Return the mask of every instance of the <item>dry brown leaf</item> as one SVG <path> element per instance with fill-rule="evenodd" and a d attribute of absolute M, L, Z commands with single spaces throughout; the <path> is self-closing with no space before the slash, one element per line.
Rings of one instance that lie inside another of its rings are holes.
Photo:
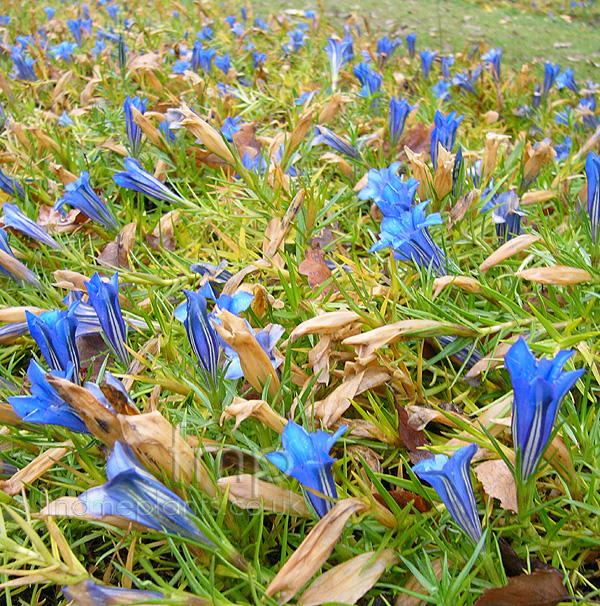
<path fill-rule="evenodd" d="M 196 457 L 193 450 L 182 437 L 177 429 L 157 411 L 133 416 L 117 414 L 121 428 L 123 440 L 133 448 L 141 462 L 158 473 L 165 473 L 175 481 L 182 481 L 186 484 L 196 483 L 208 496 L 214 497 L 219 493 L 200 458 Z"/>
<path fill-rule="evenodd" d="M 419 495 L 410 491 L 402 489 L 394 489 L 387 492 L 399 506 L 402 510 L 411 503 L 415 509 L 421 513 L 424 513 L 431 510 L 432 505 Z M 389 509 L 389 508 L 381 494 L 374 494 L 374 499 L 385 507 Z"/>
<path fill-rule="evenodd" d="M 429 152 L 431 147 L 431 134 L 433 130 L 433 125 L 426 127 L 423 122 L 419 122 L 410 128 L 406 133 L 401 143 L 401 149 L 407 148 L 417 155 L 423 152 Z"/>
<path fill-rule="evenodd" d="M 272 409 L 266 401 L 262 400 L 248 400 L 236 396 L 230 405 L 226 406 L 220 418 L 220 425 L 231 418 L 235 418 L 235 424 L 234 429 L 237 429 L 241 422 L 250 417 L 255 418 L 277 432 L 281 434 L 287 422 L 287 420 Z"/>
<path fill-rule="evenodd" d="M 468 292 L 477 294 L 483 291 L 481 284 L 478 280 L 467 276 L 454 276 L 449 275 L 436 278 L 433 283 L 433 289 L 432 298 L 434 299 L 449 285 L 457 286 Z"/>
<path fill-rule="evenodd" d="M 339 419 L 351 404 L 351 400 L 357 395 L 365 371 L 363 371 L 346 379 L 324 399 L 314 403 L 314 415 L 321 420 L 324 427 L 328 428 Z"/>
<path fill-rule="evenodd" d="M 116 416 L 101 404 L 88 390 L 65 379 L 47 374 L 46 379 L 62 398 L 77 411 L 92 434 L 97 438 L 112 448 L 115 442 L 124 440 L 120 424 Z"/>
<path fill-rule="evenodd" d="M 38 218 L 37 216 L 36 223 L 50 233 L 70 233 L 78 229 L 82 223 L 87 222 L 88 218 L 77 209 L 71 209 L 64 217 L 59 211 L 55 211 L 51 206 L 43 204 L 39 206 Z"/>
<path fill-rule="evenodd" d="M 127 65 L 128 69 L 132 71 L 140 70 L 153 69 L 159 70 L 162 65 L 162 60 L 160 54 L 156 52 L 150 52 L 145 54 L 136 56 L 129 61 Z"/>
<path fill-rule="evenodd" d="M 334 506 L 315 526 L 277 574 L 267 588 L 266 593 L 270 596 L 278 595 L 278 604 L 285 604 L 294 597 L 303 586 L 321 567 L 325 563 L 342 533 L 347 522 L 352 515 L 367 510 L 369 506 L 358 499 L 351 498 L 338 501 Z"/>
<path fill-rule="evenodd" d="M 313 371 L 313 375 L 317 377 L 317 383 L 321 383 L 327 385 L 329 384 L 329 370 L 330 366 L 329 363 L 331 351 L 331 343 L 332 339 L 331 335 L 323 335 L 319 340 L 316 346 L 309 351 L 308 358 L 309 364 Z"/>
<path fill-rule="evenodd" d="M 479 190 L 472 190 L 460 198 L 459 198 L 455 204 L 450 210 L 448 214 L 448 231 L 451 231 L 452 227 L 461 220 L 463 219 L 466 214 L 471 208 L 474 202 L 479 198 L 480 194 Z"/>
<path fill-rule="evenodd" d="M 482 372 L 491 370 L 502 364 L 505 356 L 512 343 L 499 343 L 492 353 L 488 354 L 476 363 L 474 365 L 465 376 L 465 381 L 471 385 L 478 385 L 480 376 Z"/>
<path fill-rule="evenodd" d="M 146 239 L 150 247 L 156 250 L 160 250 L 161 247 L 174 252 L 176 247 L 175 238 L 175 226 L 179 223 L 181 216 L 180 210 L 174 210 L 166 213 L 159 221 L 153 231 L 152 234 L 147 236 Z"/>
<path fill-rule="evenodd" d="M 591 274 L 584 269 L 560 265 L 549 267 L 544 267 L 527 269 L 516 273 L 516 276 L 527 280 L 542 284 L 565 285 L 572 285 L 590 281 L 593 279 Z"/>
<path fill-rule="evenodd" d="M 98 263 L 104 266 L 130 269 L 129 256 L 135 243 L 137 224 L 133 222 L 124 227 L 117 235 L 114 241 L 107 244 L 103 250 L 97 258 Z"/>
<path fill-rule="evenodd" d="M 390 549 L 385 549 L 376 555 L 375 551 L 366 552 L 332 568 L 321 575 L 303 592 L 298 601 L 301 606 L 318 606 L 327 602 L 341 602 L 347 604 L 354 604 L 368 591 L 373 587 L 387 567 L 396 563 L 399 559 L 396 553 Z"/>
<path fill-rule="evenodd" d="M 260 394 L 269 377 L 270 381 L 268 391 L 271 398 L 275 397 L 280 385 L 279 379 L 269 357 L 262 348 L 254 335 L 250 330 L 243 319 L 238 317 L 226 310 L 220 310 L 215 314 L 222 324 L 213 324 L 214 328 L 227 344 L 238 353 L 242 370 L 247 380 Z"/>
<path fill-rule="evenodd" d="M 218 484 L 223 492 L 228 491 L 228 497 L 229 501 L 240 508 L 249 510 L 262 508 L 265 512 L 285 513 L 303 517 L 313 517 L 306 504 L 303 497 L 296 493 L 271 483 L 260 480 L 255 476 L 250 474 L 243 474 L 218 479 Z"/>
<path fill-rule="evenodd" d="M 348 179 L 352 179 L 352 168 L 348 161 L 339 155 L 332 152 L 327 152 L 322 155 L 320 159 L 322 163 L 335 164 L 339 169 L 342 174 Z"/>
<path fill-rule="evenodd" d="M 478 479 L 482 484 L 484 492 L 489 496 L 499 500 L 502 507 L 507 510 L 517 514 L 518 509 L 516 487 L 513 475 L 507 465 L 503 460 L 492 460 L 486 461 L 475 467 L 475 473 Z"/>
<path fill-rule="evenodd" d="M 556 197 L 556 193 L 552 191 L 546 190 L 532 190 L 532 191 L 524 193 L 520 200 L 521 205 L 530 205 L 536 203 L 545 202 L 550 200 Z"/>
<path fill-rule="evenodd" d="M 398 432 L 400 440 L 407 449 L 412 462 L 415 463 L 422 459 L 424 453 L 429 459 L 429 455 L 420 450 L 420 447 L 426 444 L 427 440 L 422 429 L 415 429 L 409 421 L 409 416 L 406 408 L 398 404 L 395 405 L 398 415 Z"/>
<path fill-rule="evenodd" d="M 72 173 L 60 165 L 52 162 L 49 162 L 48 166 L 54 175 L 60 180 L 63 185 L 66 185 L 77 181 L 77 177 Z"/>
<path fill-rule="evenodd" d="M 203 145 L 211 152 L 227 163 L 233 165 L 235 164 L 235 159 L 225 143 L 220 133 L 194 112 L 183 104 L 178 111 L 182 113 L 184 117 L 181 125 L 196 137 L 201 140 Z"/>
<path fill-rule="evenodd" d="M 485 590 L 482 596 L 472 606 L 554 606 L 561 602 L 570 600 L 570 596 L 562 581 L 562 574 L 557 571 L 544 571 L 540 570 L 530 574 L 524 574 L 510 578 L 506 586 Z"/>
<path fill-rule="evenodd" d="M 292 343 L 299 338 L 306 335 L 318 333 L 322 335 L 331 334 L 355 322 L 359 322 L 361 318 L 356 312 L 350 311 L 338 311 L 334 312 L 328 312 L 305 321 L 298 325 L 292 332 L 289 338 L 289 342 Z"/>
<path fill-rule="evenodd" d="M 48 449 L 39 455 L 26 466 L 15 473 L 12 477 L 7 480 L 0 480 L 0 489 L 7 494 L 13 496 L 20 493 L 26 484 L 31 484 L 38 478 L 51 469 L 56 463 L 70 452 L 70 448 L 62 447 Z"/>
<path fill-rule="evenodd" d="M 516 254 L 526 249 L 532 244 L 540 240 L 540 237 L 532 234 L 523 234 L 511 239 L 502 245 L 481 263 L 479 270 L 483 272 L 498 264 Z"/>
<path fill-rule="evenodd" d="M 299 264 L 298 271 L 301 275 L 307 276 L 309 286 L 314 289 L 328 280 L 331 276 L 331 271 L 324 261 L 325 252 L 317 248 L 310 248 L 305 251 L 305 259 Z M 331 285 L 326 289 L 326 293 L 331 289 Z"/>

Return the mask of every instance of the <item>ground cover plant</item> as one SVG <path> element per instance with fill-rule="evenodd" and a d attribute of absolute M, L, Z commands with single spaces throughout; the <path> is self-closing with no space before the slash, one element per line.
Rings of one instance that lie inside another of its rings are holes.
<path fill-rule="evenodd" d="M 417 30 L 392 38 L 358 17 L 329 23 L 325 11 L 291 10 L 270 15 L 234 4 L 91 3 L 43 7 L 27 2 L 0 18 L 1 160 L 0 456 L 0 584 L 6 604 L 378 604 L 551 605 L 575 600 L 597 604 L 600 547 L 598 367 L 600 176 L 597 88 L 594 79 L 553 62 L 506 66 L 502 48 L 482 41 L 447 50 L 424 45 Z M 595 10 L 594 2 L 583 2 L 573 11 Z"/>

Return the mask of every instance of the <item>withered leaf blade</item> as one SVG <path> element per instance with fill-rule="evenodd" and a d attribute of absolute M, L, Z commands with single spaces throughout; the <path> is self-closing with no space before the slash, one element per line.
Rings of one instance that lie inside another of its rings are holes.
<path fill-rule="evenodd" d="M 308 580 L 315 574 L 328 558 L 331 553 L 351 515 L 369 508 L 364 502 L 354 498 L 339 500 L 330 511 L 320 520 L 306 537 L 302 543 L 277 574 L 266 590 L 267 595 L 273 596 L 279 592 L 278 603 L 284 604 L 291 600 Z"/>
<path fill-rule="evenodd" d="M 562 574 L 558 571 L 540 571 L 529 574 L 525 574 L 510 578 L 507 584 L 503 587 L 489 589 L 475 602 L 473 606 L 554 606 L 563 601 L 570 600 L 571 597 L 562 582 Z"/>
<path fill-rule="evenodd" d="M 418 449 L 427 443 L 426 438 L 422 430 L 414 429 L 409 423 L 409 418 L 407 410 L 402 406 L 396 403 L 396 407 L 398 414 L 398 432 L 400 440 L 407 449 L 412 462 L 415 463 L 423 459 L 423 455 L 429 458 L 429 454 Z"/>
<path fill-rule="evenodd" d="M 559 265 L 556 266 L 527 269 L 516 273 L 518 277 L 541 284 L 564 285 L 571 285 L 591 281 L 592 277 L 590 273 L 583 269 L 574 267 Z"/>
<path fill-rule="evenodd" d="M 410 491 L 402 489 L 388 490 L 389 495 L 390 495 L 402 510 L 412 502 L 412 506 L 421 513 L 424 513 L 431 510 L 431 504 L 426 501 L 419 495 Z M 385 507 L 389 509 L 388 505 L 382 495 L 378 494 L 373 494 L 375 500 Z"/>
<path fill-rule="evenodd" d="M 526 249 L 532 244 L 540 240 L 539 236 L 531 234 L 523 234 L 511 239 L 501 246 L 490 255 L 480 264 L 479 268 L 481 272 L 484 272 L 496 265 L 516 254 Z"/>
<path fill-rule="evenodd" d="M 500 459 L 485 461 L 475 468 L 475 473 L 478 479 L 482 484 L 484 492 L 490 497 L 498 499 L 502 507 L 507 510 L 516 513 L 518 508 L 516 486 L 513 475 L 505 462 Z"/>
<path fill-rule="evenodd" d="M 324 603 L 331 602 L 342 602 L 346 604 L 354 604 L 368 591 L 372 588 L 387 567 L 397 562 L 399 558 L 393 550 L 387 548 L 375 556 L 375 551 L 366 552 L 332 568 L 317 578 L 299 598 L 299 604 L 303 606 L 319 606 Z"/>
<path fill-rule="evenodd" d="M 426 128 L 424 122 L 419 122 L 409 129 L 401 143 L 401 148 L 407 147 L 415 153 L 428 152 L 431 147 L 431 134 L 433 129 L 433 125 Z"/>
<path fill-rule="evenodd" d="M 47 374 L 46 379 L 62 398 L 77 411 L 92 434 L 97 438 L 112 448 L 116 441 L 123 441 L 123 434 L 117 417 L 101 404 L 88 390 L 65 379 Z"/>
<path fill-rule="evenodd" d="M 331 271 L 324 261 L 325 253 L 318 248 L 308 248 L 305 253 L 305 258 L 299 265 L 299 273 L 306 276 L 310 287 L 315 288 L 327 281 L 331 275 Z"/>

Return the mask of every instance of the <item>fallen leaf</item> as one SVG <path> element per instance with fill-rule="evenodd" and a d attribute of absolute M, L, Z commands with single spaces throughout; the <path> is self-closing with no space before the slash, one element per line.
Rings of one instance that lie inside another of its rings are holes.
<path fill-rule="evenodd" d="M 475 473 L 478 479 L 481 483 L 484 491 L 488 496 L 498 499 L 502 507 L 507 510 L 516 513 L 518 509 L 516 487 L 513 475 L 505 462 L 499 459 L 495 460 L 485 461 L 475 468 Z"/>
<path fill-rule="evenodd" d="M 325 252 L 318 248 L 308 248 L 305 253 L 305 259 L 299 265 L 298 270 L 300 274 L 307 276 L 310 288 L 316 288 L 328 280 L 331 275 L 331 271 L 324 261 Z M 331 284 L 327 290 L 331 290 Z"/>
<path fill-rule="evenodd" d="M 419 122 L 409 129 L 401 142 L 400 149 L 407 147 L 416 154 L 423 152 L 429 152 L 431 147 L 431 134 L 433 130 L 433 125 L 426 127 L 423 122 Z"/>
<path fill-rule="evenodd" d="M 303 586 L 321 567 L 327 560 L 343 531 L 347 522 L 353 514 L 366 510 L 368 506 L 363 501 L 353 498 L 339 500 L 334 506 L 315 526 L 273 579 L 266 590 L 267 595 L 272 596 L 279 593 L 278 604 L 284 604 L 291 600 Z"/>
<path fill-rule="evenodd" d="M 466 214 L 471 208 L 474 202 L 479 198 L 480 192 L 477 190 L 472 190 L 457 200 L 454 206 L 450 210 L 448 214 L 448 231 L 451 231 L 452 227 L 461 220 L 463 219 Z"/>
<path fill-rule="evenodd" d="M 569 601 L 571 597 L 562 582 L 562 574 L 557 571 L 537 571 L 531 574 L 524 574 L 510 578 L 506 586 L 498 588 L 493 588 L 485 590 L 482 596 L 472 606 L 554 606 L 563 601 Z"/>
<path fill-rule="evenodd" d="M 521 575 L 530 568 L 532 572 L 539 570 L 554 571 L 558 572 L 556 568 L 544 563 L 537 558 L 529 558 L 529 562 L 523 558 L 519 557 L 514 549 L 509 545 L 507 541 L 500 537 L 498 543 L 503 566 L 507 577 L 513 577 Z"/>
<path fill-rule="evenodd" d="M 51 206 L 43 204 L 40 207 L 36 223 L 50 233 L 69 233 L 74 231 L 83 223 L 88 221 L 88 218 L 82 213 L 76 209 L 71 209 L 64 217 L 59 211 L 55 211 Z"/>
<path fill-rule="evenodd" d="M 354 604 L 368 591 L 373 587 L 387 567 L 399 561 L 398 555 L 392 549 L 386 549 L 378 553 L 372 551 L 361 554 L 328 570 L 319 577 L 303 592 L 298 601 L 301 606 L 318 606 L 327 602 L 341 602 L 345 604 Z"/>
<path fill-rule="evenodd" d="M 429 458 L 429 454 L 418 449 L 428 442 L 422 430 L 416 429 L 409 424 L 409 416 L 405 407 L 398 404 L 395 405 L 398 415 L 398 432 L 400 440 L 407 449 L 412 462 L 415 463 L 419 460 L 423 460 L 423 453 Z"/>
<path fill-rule="evenodd" d="M 150 247 L 156 250 L 160 250 L 161 247 L 174 252 L 176 247 L 174 229 L 179 222 L 181 217 L 181 214 L 179 210 L 174 210 L 165 214 L 159 221 L 151 234 L 146 237 L 146 239 Z"/>
<path fill-rule="evenodd" d="M 116 237 L 114 241 L 107 244 L 97 259 L 98 263 L 105 266 L 130 269 L 128 256 L 132 249 L 135 242 L 136 228 L 136 223 L 134 222 L 125 226 Z"/>
<path fill-rule="evenodd" d="M 387 492 L 394 500 L 402 510 L 412 502 L 413 507 L 419 512 L 424 513 L 430 510 L 432 506 L 419 495 L 410 491 L 402 489 L 394 489 Z M 378 494 L 374 494 L 374 499 L 389 509 L 389 508 L 382 495 Z"/>

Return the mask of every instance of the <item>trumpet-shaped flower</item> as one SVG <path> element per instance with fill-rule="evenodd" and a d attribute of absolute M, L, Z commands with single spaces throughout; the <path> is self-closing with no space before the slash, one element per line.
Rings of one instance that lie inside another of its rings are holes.
<path fill-rule="evenodd" d="M 474 543 L 478 543 L 482 533 L 481 523 L 478 516 L 474 491 L 470 473 L 470 461 L 479 448 L 474 443 L 457 450 L 450 459 L 444 455 L 437 455 L 433 458 L 423 460 L 418 462 L 413 468 L 414 473 L 421 479 L 427 481 L 436 491 L 449 512 L 465 533 Z"/>
<path fill-rule="evenodd" d="M 437 56 L 436 52 L 428 50 L 420 51 L 421 67 L 423 78 L 427 79 L 431 69 L 433 62 Z"/>
<path fill-rule="evenodd" d="M 36 286 L 41 286 L 40 282 L 36 275 L 24 265 L 24 264 L 17 260 L 8 242 L 8 238 L 5 230 L 0 227 L 0 250 L 10 256 L 11 258 L 7 259 L 10 263 L 10 267 L 5 267 L 0 264 L 0 271 L 1 273 L 10 277 L 18 282 L 23 281 Z"/>
<path fill-rule="evenodd" d="M 556 85 L 559 90 L 566 88 L 576 93 L 579 93 L 579 88 L 574 79 L 574 71 L 572 68 L 568 68 L 563 72 L 556 76 Z"/>
<path fill-rule="evenodd" d="M 0 189 L 6 193 L 13 196 L 17 198 L 25 199 L 25 192 L 21 184 L 17 181 L 7 175 L 0 169 Z"/>
<path fill-rule="evenodd" d="M 344 59 L 344 42 L 337 40 L 333 38 L 329 38 L 325 50 L 329 58 L 332 78 L 332 90 L 336 91 L 338 80 L 339 71 Z"/>
<path fill-rule="evenodd" d="M 186 201 L 180 195 L 170 189 L 152 175 L 143 170 L 139 162 L 134 158 L 129 157 L 124 159 L 126 171 L 115 174 L 112 179 L 120 186 L 136 191 L 150 198 L 175 203 L 181 203 Z"/>
<path fill-rule="evenodd" d="M 463 72 L 456 73 L 452 79 L 452 84 L 460 87 L 466 92 L 476 95 L 478 94 L 475 84 L 482 71 L 482 67 L 481 66 L 471 71 L 465 69 Z"/>
<path fill-rule="evenodd" d="M 494 197 L 482 211 L 492 208 L 492 218 L 495 225 L 498 238 L 503 243 L 520 234 L 521 228 L 521 217 L 525 215 L 520 209 L 520 199 L 516 192 L 511 190 Z"/>
<path fill-rule="evenodd" d="M 291 419 L 286 425 L 282 434 L 282 443 L 284 450 L 267 454 L 266 458 L 283 472 L 299 481 L 318 515 L 322 517 L 332 508 L 337 497 L 337 492 L 332 473 L 332 466 L 336 459 L 331 458 L 329 452 L 340 436 L 344 434 L 348 427 L 342 425 L 333 435 L 321 430 L 310 433 Z M 327 499 L 319 495 L 326 495 Z"/>
<path fill-rule="evenodd" d="M 403 132 L 406 120 L 411 111 L 418 108 L 418 105 L 412 106 L 404 99 L 392 97 L 390 100 L 389 130 L 391 146 L 395 146 L 398 142 Z"/>
<path fill-rule="evenodd" d="M 127 96 L 123 104 L 126 124 L 126 132 L 132 156 L 137 156 L 141 142 L 142 132 L 140 128 L 134 121 L 132 113 L 132 107 L 134 107 L 142 114 L 144 114 L 146 110 L 147 100 L 137 96 L 132 99 L 130 96 Z"/>
<path fill-rule="evenodd" d="M 161 483 L 138 462 L 132 450 L 127 444 L 117 441 L 107 463 L 106 470 L 108 481 L 103 485 L 94 487 L 80 494 L 78 498 L 83 505 L 87 513 L 94 517 L 113 515 L 119 516 L 159 531 L 192 539 L 210 546 L 215 546 L 200 530 L 194 519 L 194 513 L 183 500 Z"/>
<path fill-rule="evenodd" d="M 438 144 L 441 144 L 447 151 L 452 152 L 455 141 L 457 129 L 464 117 L 464 114 L 456 118 L 456 112 L 452 112 L 445 116 L 437 109 L 434 120 L 435 126 L 432 132 L 431 141 L 431 158 L 434 167 L 437 167 Z"/>
<path fill-rule="evenodd" d="M 370 97 L 377 93 L 381 87 L 382 83 L 382 75 L 372 70 L 368 64 L 363 62 L 355 66 L 353 70 L 362 87 L 361 93 L 358 94 L 363 97 Z"/>
<path fill-rule="evenodd" d="M 207 384 L 217 385 L 217 376 L 219 353 L 219 344 L 217 335 L 208 317 L 206 299 L 202 294 L 184 289 L 186 299 L 185 310 L 182 305 L 176 309 L 174 314 L 176 318 L 183 322 L 193 351 L 199 363 Z"/>
<path fill-rule="evenodd" d="M 215 66 L 218 68 L 226 75 L 228 74 L 231 68 L 231 58 L 230 53 L 226 53 L 223 57 L 215 57 L 214 62 Z"/>
<path fill-rule="evenodd" d="M 441 79 L 437 82 L 439 83 L 432 88 L 432 92 L 434 93 L 435 97 L 444 101 L 448 101 L 452 98 L 449 92 L 450 83 Z"/>
<path fill-rule="evenodd" d="M 191 69 L 197 72 L 200 67 L 206 74 L 210 74 L 212 67 L 212 63 L 217 51 L 213 49 L 203 49 L 201 41 L 196 41 L 194 44 L 191 57 Z"/>
<path fill-rule="evenodd" d="M 357 149 L 346 140 L 338 136 L 325 126 L 315 126 L 314 129 L 315 136 L 312 141 L 311 146 L 315 146 L 323 143 L 339 152 L 349 156 L 355 159 L 359 159 L 360 155 Z"/>
<path fill-rule="evenodd" d="M 550 62 L 545 62 L 545 73 L 543 86 L 542 93 L 542 97 L 545 98 L 548 96 L 550 90 L 554 84 L 558 75 L 560 71 L 560 66 L 557 64 L 553 64 Z"/>
<path fill-rule="evenodd" d="M 51 370 L 66 371 L 69 367 L 73 367 L 74 381 L 78 383 L 80 365 L 79 354 L 76 342 L 76 330 L 78 322 L 74 312 L 79 303 L 75 302 L 66 310 L 55 310 L 43 313 L 38 316 L 27 311 L 25 311 L 30 334 L 35 341 Z"/>
<path fill-rule="evenodd" d="M 129 355 L 125 345 L 127 341 L 127 328 L 122 315 L 118 294 L 118 272 L 115 272 L 109 282 L 102 281 L 97 271 L 89 282 L 85 282 L 89 303 L 95 310 L 104 333 L 112 349 L 123 364 L 127 365 L 129 361 Z"/>
<path fill-rule="evenodd" d="M 80 174 L 76 182 L 67 184 L 65 188 L 65 193 L 63 197 L 57 200 L 54 206 L 54 210 L 60 210 L 65 203 L 72 207 L 77 209 L 88 217 L 110 230 L 118 230 L 119 226 L 115 217 L 102 201 L 91 186 L 89 172 L 85 171 Z"/>
<path fill-rule="evenodd" d="M 386 36 L 385 36 L 377 41 L 377 55 L 380 67 L 383 67 L 387 61 L 392 55 L 399 46 L 401 45 L 402 41 L 398 38 L 391 40 Z"/>
<path fill-rule="evenodd" d="M 444 79 L 449 80 L 450 78 L 450 67 L 455 63 L 454 57 L 450 56 L 442 56 L 440 59 L 441 71 Z"/>
<path fill-rule="evenodd" d="M 400 162 L 393 162 L 388 168 L 376 169 L 370 169 L 367 175 L 367 183 L 365 187 L 358 192 L 357 197 L 362 200 L 370 199 L 377 203 L 383 199 L 383 191 L 386 186 L 394 180 L 400 166 Z"/>
<path fill-rule="evenodd" d="M 590 217 L 592 238 L 595 244 L 598 237 L 598 231 L 600 223 L 600 157 L 590 150 L 586 159 L 585 169 L 587 180 L 587 192 L 588 212 Z"/>
<path fill-rule="evenodd" d="M 407 47 L 410 57 L 414 57 L 415 53 L 415 49 L 416 39 L 417 38 L 416 34 L 412 33 L 411 33 L 406 36 Z"/>
<path fill-rule="evenodd" d="M 27 370 L 27 376 L 31 384 L 31 395 L 13 396 L 8 398 L 9 403 L 17 414 L 26 422 L 34 424 L 49 425 L 58 425 L 80 433 L 90 433 L 87 427 L 77 411 L 61 398 L 54 388 L 46 381 L 46 371 L 32 359 Z M 72 380 L 74 370 L 73 366 L 69 366 L 66 371 L 52 371 L 50 375 Z"/>
<path fill-rule="evenodd" d="M 33 68 L 35 61 L 29 57 L 24 57 L 22 49 L 18 46 L 12 46 L 10 52 L 13 63 L 13 70 L 11 73 L 11 77 L 15 79 L 34 82 L 38 79 Z"/>
<path fill-rule="evenodd" d="M 18 231 L 35 240 L 55 249 L 61 250 L 62 246 L 55 240 L 43 229 L 25 215 L 18 206 L 6 203 L 1 207 L 4 212 L 2 220 L 5 226 L 10 227 Z"/>
<path fill-rule="evenodd" d="M 371 248 L 369 252 L 373 252 L 389 246 L 393 247 L 395 259 L 412 262 L 421 267 L 428 269 L 439 275 L 445 274 L 447 264 L 445 254 L 432 240 L 428 230 L 429 225 L 441 224 L 443 222 L 440 214 L 436 212 L 426 217 L 425 210 L 428 202 L 422 202 L 409 211 L 402 213 L 398 216 L 385 217 L 381 223 L 380 239 Z"/>
<path fill-rule="evenodd" d="M 73 585 L 66 585 L 61 588 L 63 594 L 75 604 L 92 604 L 95 606 L 111 606 L 117 604 L 128 604 L 151 600 L 155 601 L 164 598 L 164 594 L 157 592 L 151 591 L 99 585 L 92 580 L 85 580 Z"/>
<path fill-rule="evenodd" d="M 521 336 L 511 347 L 505 357 L 505 366 L 509 373 L 514 391 L 513 409 L 511 430 L 517 458 L 517 467 L 521 479 L 525 482 L 535 474 L 540 460 L 547 446 L 563 399 L 584 372 L 584 369 L 569 371 L 562 370 L 567 360 L 573 355 L 573 351 L 561 350 L 554 359 L 536 360 L 525 340 Z"/>
<path fill-rule="evenodd" d="M 55 58 L 59 58 L 66 62 L 72 62 L 72 52 L 79 46 L 75 43 L 71 43 L 64 41 L 59 44 L 51 47 L 50 51 L 54 56 Z"/>
<path fill-rule="evenodd" d="M 486 61 L 490 65 L 493 78 L 495 82 L 499 82 L 501 75 L 501 61 L 503 52 L 502 48 L 498 47 L 489 50 L 489 51 L 482 55 L 482 59 Z"/>

